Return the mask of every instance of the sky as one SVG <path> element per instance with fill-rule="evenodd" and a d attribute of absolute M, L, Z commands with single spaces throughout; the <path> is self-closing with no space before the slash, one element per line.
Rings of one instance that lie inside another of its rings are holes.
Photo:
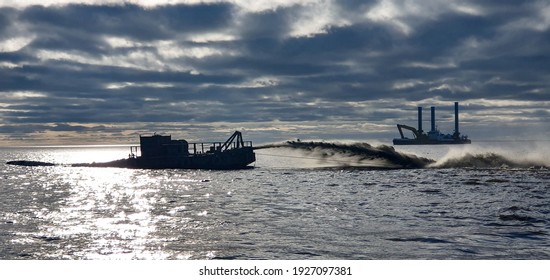
<path fill-rule="evenodd" d="M 453 102 L 460 102 L 460 130 L 474 141 L 498 139 L 550 139 L 550 1 L 468 0 L 306 0 L 246 1 L 242 0 L 88 1 L 1 0 L 0 5 L 0 146 L 47 144 L 120 144 L 137 142 L 139 134 L 162 133 L 193 141 L 223 141 L 235 130 L 241 130 L 245 139 L 265 143 L 301 138 L 319 140 L 348 139 L 367 142 L 373 139 L 389 142 L 398 135 L 396 123 L 416 126 L 417 106 L 424 106 L 424 128 L 429 127 L 429 106 L 436 106 L 437 126 L 442 132 L 453 133 Z"/>

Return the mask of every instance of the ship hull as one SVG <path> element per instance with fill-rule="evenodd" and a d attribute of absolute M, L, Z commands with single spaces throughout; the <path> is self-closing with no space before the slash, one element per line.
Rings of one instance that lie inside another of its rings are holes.
<path fill-rule="evenodd" d="M 71 166 L 80 167 L 112 167 L 138 169 L 200 169 L 223 170 L 230 170 L 251 168 L 249 165 L 255 161 L 255 154 L 251 146 L 242 148 L 229 150 L 223 152 L 199 154 L 195 155 L 190 155 L 186 157 L 139 157 L 123 159 L 108 162 L 96 163 L 74 164 Z"/>

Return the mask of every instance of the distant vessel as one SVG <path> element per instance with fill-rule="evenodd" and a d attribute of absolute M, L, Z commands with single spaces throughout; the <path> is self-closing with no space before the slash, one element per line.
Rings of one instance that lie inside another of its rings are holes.
<path fill-rule="evenodd" d="M 140 146 L 134 146 L 130 147 L 130 154 L 128 158 L 107 162 L 95 163 L 83 163 L 71 164 L 68 166 L 79 167 L 112 167 L 142 169 L 213 169 L 217 170 L 228 169 L 243 169 L 256 160 L 251 141 L 243 141 L 241 132 L 235 131 L 231 137 L 223 143 L 219 142 L 189 143 L 185 140 L 172 140 L 170 135 L 166 136 L 155 134 L 151 136 L 140 136 Z M 57 165 L 52 163 L 22 160 L 6 162 L 7 164 L 29 166 L 46 166 Z M 142 154 L 138 155 L 138 150 Z"/>
<path fill-rule="evenodd" d="M 435 124 L 435 107 L 431 106 L 431 130 L 426 134 L 422 129 L 422 107 L 418 107 L 418 129 L 413 127 L 401 124 L 397 124 L 397 125 L 401 138 L 397 138 L 393 139 L 393 145 L 424 145 L 447 144 L 471 144 L 471 140 L 465 135 L 461 135 L 459 131 L 459 119 L 458 102 L 454 102 L 455 112 L 455 129 L 453 134 L 444 134 L 437 130 Z M 415 138 L 406 138 L 403 132 L 403 129 L 410 130 Z"/>

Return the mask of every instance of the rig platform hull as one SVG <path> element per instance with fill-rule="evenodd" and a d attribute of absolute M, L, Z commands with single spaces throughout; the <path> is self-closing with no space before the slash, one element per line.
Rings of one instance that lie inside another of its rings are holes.
<path fill-rule="evenodd" d="M 427 140 L 411 139 L 407 139 L 395 138 L 397 139 L 393 139 L 393 144 L 396 145 L 441 145 L 462 144 L 471 144 L 471 140 L 467 139 L 462 139 L 454 140 L 456 139 L 448 140 Z"/>

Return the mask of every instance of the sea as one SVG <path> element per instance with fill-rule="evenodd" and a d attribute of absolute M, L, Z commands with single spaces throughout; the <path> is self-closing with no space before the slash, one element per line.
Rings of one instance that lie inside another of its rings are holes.
<path fill-rule="evenodd" d="M 468 145 L 440 146 L 391 146 L 362 143 L 295 142 L 261 146 L 255 151 L 257 160 L 250 169 L 221 171 L 209 170 L 144 170 L 117 168 L 72 167 L 68 164 L 107 161 L 128 157 L 129 146 L 82 146 L 0 147 L 0 260 L 206 260 L 210 259 L 239 260 L 513 260 L 521 259 L 532 260 L 550 259 L 550 155 L 548 142 L 487 142 Z M 30 160 L 57 163 L 55 166 L 17 166 L 4 164 L 13 160 Z"/>

